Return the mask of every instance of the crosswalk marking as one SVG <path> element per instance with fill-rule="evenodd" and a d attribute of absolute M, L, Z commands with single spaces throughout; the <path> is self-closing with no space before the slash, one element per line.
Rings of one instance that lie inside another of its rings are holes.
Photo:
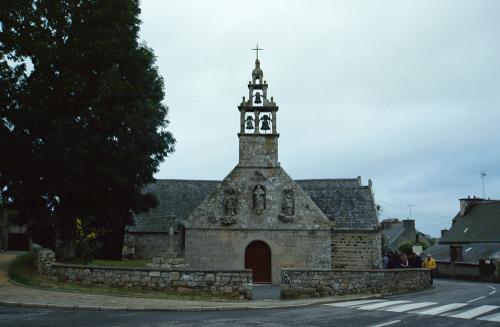
<path fill-rule="evenodd" d="M 403 300 L 392 301 L 381 299 L 374 299 L 370 300 L 361 300 L 324 304 L 329 306 L 362 310 L 377 310 L 400 313 L 407 312 L 420 315 L 438 315 L 452 318 L 467 319 L 475 319 L 485 321 L 500 322 L 500 305 L 482 305 L 471 307 L 471 303 L 451 303 L 440 305 L 436 302 L 415 302 Z M 381 324 L 383 326 L 395 323 L 395 322 Z"/>
<path fill-rule="evenodd" d="M 500 322 L 500 313 L 495 314 L 484 317 L 478 318 L 476 319 L 480 320 L 485 321 Z"/>
<path fill-rule="evenodd" d="M 467 303 L 471 303 L 485 298 L 485 296 L 480 296 L 480 297 L 467 301 Z"/>
<path fill-rule="evenodd" d="M 454 315 L 450 315 L 450 317 L 468 319 L 470 319 L 493 310 L 500 307 L 497 306 L 489 305 L 484 305 L 477 307 Z"/>
<path fill-rule="evenodd" d="M 334 303 L 330 303 L 326 304 L 326 305 L 334 307 L 354 307 L 360 305 L 377 302 L 386 302 L 386 300 L 376 299 L 374 300 L 361 300 L 344 302 Z"/>
<path fill-rule="evenodd" d="M 365 310 L 371 310 L 380 309 L 384 307 L 387 307 L 403 303 L 407 303 L 411 301 L 405 301 L 401 300 L 399 301 L 386 301 L 381 303 L 377 303 L 365 305 L 358 308 L 358 309 Z"/>
<path fill-rule="evenodd" d="M 428 315 L 435 315 L 443 313 L 447 311 L 450 311 L 464 306 L 468 304 L 465 303 L 453 303 L 449 304 L 440 306 L 430 309 L 422 311 L 418 311 L 417 313 L 419 314 Z"/>
<path fill-rule="evenodd" d="M 404 312 L 412 310 L 421 308 L 432 305 L 437 304 L 436 302 L 420 302 L 418 303 L 413 303 L 405 304 L 391 308 L 385 310 L 385 311 L 396 312 Z"/>
<path fill-rule="evenodd" d="M 402 320 L 395 320 L 393 321 L 392 321 L 376 325 L 375 325 L 371 327 L 379 327 L 386 326 L 398 323 Z"/>

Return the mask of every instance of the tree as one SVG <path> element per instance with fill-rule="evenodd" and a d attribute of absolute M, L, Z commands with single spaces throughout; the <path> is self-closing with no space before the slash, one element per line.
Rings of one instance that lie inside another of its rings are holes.
<path fill-rule="evenodd" d="M 111 256 L 119 256 L 125 226 L 133 213 L 146 211 L 157 204 L 152 194 L 142 194 L 141 189 L 147 184 L 153 182 L 153 175 L 164 158 L 174 150 L 175 139 L 167 129 L 167 108 L 162 102 L 164 95 L 164 84 L 156 66 L 153 51 L 145 45 L 138 42 L 139 18 L 139 0 L 2 0 L 0 18 L 0 146 L 8 154 L 0 164 L 0 189 L 11 205 L 18 210 L 20 219 L 31 226 L 53 226 L 56 232 L 58 253 L 63 256 L 73 256 L 76 234 L 75 222 L 78 217 L 85 227 L 96 231 Z"/>
<path fill-rule="evenodd" d="M 386 254 L 390 251 L 391 251 L 387 237 L 382 233 L 381 234 L 381 244 L 382 254 Z"/>
<path fill-rule="evenodd" d="M 427 244 L 423 242 L 419 242 L 413 241 L 409 240 L 411 241 L 407 241 L 401 244 L 398 248 L 399 251 L 409 255 L 413 252 L 413 246 L 422 246 L 423 251 L 424 250 L 428 248 L 428 246 Z"/>

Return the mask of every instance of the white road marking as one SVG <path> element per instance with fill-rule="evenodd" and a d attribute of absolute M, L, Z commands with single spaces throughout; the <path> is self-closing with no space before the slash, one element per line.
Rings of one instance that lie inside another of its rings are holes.
<path fill-rule="evenodd" d="M 470 319 L 493 310 L 499 308 L 499 306 L 487 305 L 483 305 L 460 313 L 459 314 L 449 315 L 449 317 L 466 319 Z"/>
<path fill-rule="evenodd" d="M 393 321 L 392 321 L 385 323 L 380 324 L 372 326 L 370 327 L 380 327 L 389 325 L 397 323 L 401 321 L 402 320 L 395 320 Z"/>
<path fill-rule="evenodd" d="M 480 318 L 476 318 L 479 320 L 487 321 L 500 322 L 500 313 L 498 313 L 496 314 Z"/>
<path fill-rule="evenodd" d="M 407 303 L 411 301 L 405 301 L 399 300 L 401 301 L 387 301 L 380 303 L 370 304 L 359 307 L 358 309 L 365 310 L 373 310 L 391 306 L 403 303 Z"/>
<path fill-rule="evenodd" d="M 334 303 L 325 304 L 325 305 L 335 307 L 353 307 L 370 303 L 380 302 L 384 302 L 387 300 L 382 300 L 379 299 L 375 300 L 366 300 L 350 301 L 346 302 Z"/>
<path fill-rule="evenodd" d="M 443 313 L 447 311 L 450 311 L 464 306 L 468 304 L 465 303 L 453 303 L 437 307 L 432 309 L 416 312 L 416 313 L 426 315 L 435 315 Z"/>
<path fill-rule="evenodd" d="M 492 286 L 487 286 L 491 289 L 493 290 L 488 294 L 491 295 L 492 295 L 496 293 L 496 288 Z"/>
<path fill-rule="evenodd" d="M 467 303 L 471 303 L 476 301 L 479 300 L 486 298 L 484 297 L 486 296 L 482 296 L 468 301 L 467 302 Z"/>
<path fill-rule="evenodd" d="M 437 304 L 436 302 L 420 302 L 418 303 L 414 303 L 406 304 L 387 309 L 384 311 L 395 312 L 405 312 L 407 311 L 416 309 L 421 308 L 432 305 Z"/>

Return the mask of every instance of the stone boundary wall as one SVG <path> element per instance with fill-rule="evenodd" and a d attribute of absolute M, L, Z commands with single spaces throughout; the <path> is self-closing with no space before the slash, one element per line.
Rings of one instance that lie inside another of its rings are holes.
<path fill-rule="evenodd" d="M 29 250 L 29 253 L 38 273 L 43 274 L 49 274 L 52 270 L 52 264 L 55 263 L 56 257 L 55 252 L 47 248 L 43 248 L 39 245 L 35 243 L 31 243 Z"/>
<path fill-rule="evenodd" d="M 39 273 L 54 280 L 80 284 L 88 286 L 107 287 L 153 289 L 177 292 L 200 292 L 233 297 L 243 299 L 251 299 L 253 286 L 251 270 L 204 271 L 200 270 L 175 270 L 147 268 L 112 267 L 57 263 L 55 261 L 55 253 L 49 249 L 44 249 L 35 244 L 31 247 L 30 252 Z"/>
<path fill-rule="evenodd" d="M 425 289 L 430 287 L 430 271 L 427 269 L 401 269 L 379 270 L 305 270 L 283 269 L 281 273 L 281 298 L 286 299 L 321 297 L 336 295 L 363 294 L 375 294 L 390 295 L 410 292 Z"/>
<path fill-rule="evenodd" d="M 382 268 L 382 264 L 381 231 L 332 231 L 331 236 L 332 270 L 341 270 L 345 269 L 350 270 L 378 269 Z"/>
<path fill-rule="evenodd" d="M 500 261 L 495 262 L 492 267 L 495 271 L 490 275 L 481 274 L 481 268 L 479 264 L 470 263 L 462 262 L 452 262 L 440 261 L 436 260 L 437 266 L 436 272 L 435 276 L 438 277 L 454 279 L 471 280 L 477 281 L 494 282 L 500 283 Z"/>

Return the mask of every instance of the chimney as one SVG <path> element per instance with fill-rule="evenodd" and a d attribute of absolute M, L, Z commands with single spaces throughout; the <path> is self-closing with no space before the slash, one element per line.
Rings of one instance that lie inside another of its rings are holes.
<path fill-rule="evenodd" d="M 475 196 L 474 195 L 472 199 L 469 195 L 467 198 L 463 198 L 459 199 L 460 205 L 460 215 L 463 216 L 464 216 L 473 205 L 481 203 L 483 200 L 484 199 Z"/>
<path fill-rule="evenodd" d="M 442 229 L 441 232 L 441 237 L 442 239 L 447 231 L 447 229 Z"/>
<path fill-rule="evenodd" d="M 406 231 L 407 230 L 415 230 L 415 220 L 411 219 L 407 219 L 403 220 L 403 225 Z"/>
<path fill-rule="evenodd" d="M 386 218 L 388 219 L 384 219 L 381 223 L 382 228 L 385 229 L 389 228 L 392 224 L 399 223 L 399 220 L 395 218 Z"/>

